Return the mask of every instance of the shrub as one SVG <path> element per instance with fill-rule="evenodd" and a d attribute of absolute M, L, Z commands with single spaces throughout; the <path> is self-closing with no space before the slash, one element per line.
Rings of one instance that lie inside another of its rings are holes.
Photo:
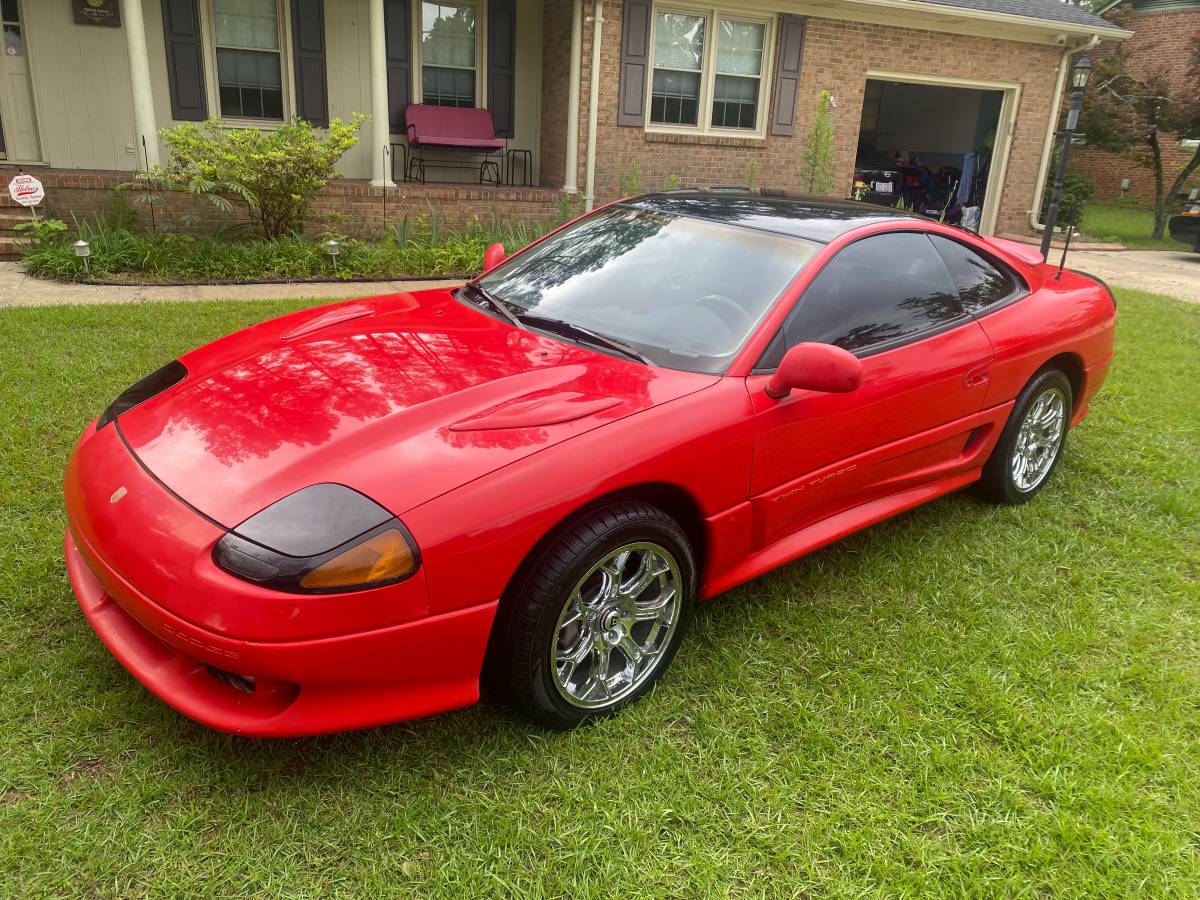
<path fill-rule="evenodd" d="M 321 241 L 294 235 L 239 240 L 225 234 L 202 237 L 168 233 L 140 235 L 116 214 L 97 216 L 81 222 L 78 232 L 90 241 L 92 253 L 88 267 L 75 255 L 68 241 L 48 241 L 27 247 L 24 257 L 25 268 L 32 274 L 61 280 L 122 279 L 145 281 L 247 281 L 459 276 L 479 272 L 486 245 L 499 241 L 511 250 L 522 248 L 575 215 L 575 205 L 564 202 L 555 218 L 539 224 L 506 223 L 494 214 L 487 225 L 478 222 L 462 232 L 446 232 L 440 227 L 435 208 L 413 221 L 407 215 L 386 240 L 373 242 L 339 237 L 341 249 L 335 269 Z"/>
<path fill-rule="evenodd" d="M 801 170 L 796 174 L 803 189 L 808 193 L 816 195 L 830 194 L 833 190 L 833 137 L 831 115 L 833 100 L 829 91 L 822 91 L 811 127 L 804 141 L 801 153 Z"/>
<path fill-rule="evenodd" d="M 138 176 L 147 186 L 157 181 L 164 186 L 207 197 L 222 210 L 232 209 L 231 197 L 246 202 L 263 235 L 270 238 L 301 232 L 314 198 L 337 174 L 334 167 L 339 159 L 357 143 L 359 129 L 366 117 L 356 114 L 349 124 L 334 118 L 323 137 L 305 120 L 297 120 L 267 131 L 254 128 L 229 129 L 212 119 L 202 125 L 187 123 L 161 131 L 171 155 L 168 163 Z"/>
<path fill-rule="evenodd" d="M 1063 189 L 1060 199 L 1057 227 L 1065 228 L 1073 225 L 1077 230 L 1081 223 L 1084 209 L 1094 194 L 1096 187 L 1095 182 L 1069 169 L 1065 176 Z M 1041 219 L 1044 223 L 1053 190 L 1053 175 L 1047 181 L 1042 200 Z"/>
<path fill-rule="evenodd" d="M 59 219 L 53 218 L 41 218 L 20 222 L 13 226 L 13 230 L 30 238 L 35 245 L 50 243 L 61 237 L 68 229 L 66 223 Z"/>

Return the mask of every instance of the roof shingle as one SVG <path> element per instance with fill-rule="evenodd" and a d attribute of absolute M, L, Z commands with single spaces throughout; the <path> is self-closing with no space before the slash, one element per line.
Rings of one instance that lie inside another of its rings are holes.
<path fill-rule="evenodd" d="M 920 0 L 936 5 L 1011 15 L 1067 24 L 1094 27 L 1098 30 L 1117 30 L 1118 26 L 1082 8 L 1060 0 Z"/>

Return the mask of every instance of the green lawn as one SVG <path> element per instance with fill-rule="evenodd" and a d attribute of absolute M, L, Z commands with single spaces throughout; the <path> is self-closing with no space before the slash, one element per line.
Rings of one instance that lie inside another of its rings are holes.
<path fill-rule="evenodd" d="M 1153 211 L 1120 204 L 1089 203 L 1084 209 L 1081 231 L 1090 239 L 1105 242 L 1120 243 L 1131 249 L 1185 251 L 1187 247 L 1166 237 L 1157 240 L 1151 237 L 1154 225 Z"/>
<path fill-rule="evenodd" d="M 62 568 L 60 479 L 76 433 L 118 390 L 188 347 L 298 304 L 234 303 L 0 311 L 0 697 L 0 895 L 572 896 L 1197 896 L 1200 888 L 1200 308 L 1123 290 L 1118 353 L 1109 383 L 1072 439 L 1051 488 L 1025 508 L 994 508 L 958 494 L 864 532 L 703 607 L 681 655 L 655 694 L 616 719 L 572 734 L 545 733 L 492 705 L 369 732 L 300 741 L 254 742 L 216 734 L 181 718 L 147 693 L 106 652 L 78 612 Z"/>

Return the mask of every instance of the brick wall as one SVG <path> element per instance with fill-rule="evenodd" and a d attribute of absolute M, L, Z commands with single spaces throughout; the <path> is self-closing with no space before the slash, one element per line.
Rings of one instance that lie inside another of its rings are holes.
<path fill-rule="evenodd" d="M 1162 73 L 1178 87 L 1185 86 L 1188 56 L 1193 41 L 1200 35 L 1200 9 L 1136 12 L 1127 4 L 1122 4 L 1107 15 L 1135 34 L 1123 44 L 1121 52 L 1128 54 L 1130 71 L 1139 76 Z M 1071 168 L 1096 182 L 1096 199 L 1109 200 L 1124 196 L 1144 201 L 1148 206 L 1154 195 L 1153 170 L 1132 154 L 1113 154 L 1078 147 L 1078 156 L 1072 160 Z M 1164 179 L 1166 188 L 1196 151 L 1181 147 L 1177 138 L 1167 135 L 1162 141 L 1164 152 Z M 1125 177 L 1131 180 L 1130 190 L 1123 195 L 1120 183 Z M 1186 188 L 1200 187 L 1200 174 L 1190 180 Z M 1109 47 L 1097 48 L 1097 55 L 1114 51 Z"/>
<path fill-rule="evenodd" d="M 327 187 L 314 204 L 309 233 L 318 234 L 327 229 L 354 237 L 379 237 L 386 223 L 398 223 L 406 213 L 411 219 L 429 215 L 431 204 L 442 227 L 461 230 L 475 219 L 486 224 L 494 217 L 533 225 L 557 217 L 561 192 L 536 188 L 497 188 L 470 186 L 404 184 L 386 191 L 359 180 L 339 179 Z M 28 169 L 46 184 L 45 214 L 71 222 L 98 213 L 114 201 L 116 186 L 131 179 L 129 173 Z M 153 217 L 158 226 L 182 233 L 207 234 L 224 225 L 247 221 L 247 213 L 241 206 L 226 214 L 206 200 L 176 191 L 159 195 L 163 202 L 153 206 Z M 152 208 L 140 189 L 120 192 L 147 231 L 152 225 Z"/>
<path fill-rule="evenodd" d="M 757 161 L 757 185 L 798 189 L 796 174 L 802 144 L 822 90 L 830 90 L 838 103 L 833 118 L 836 153 L 834 178 L 839 196 L 848 195 L 852 179 L 867 70 L 888 70 L 916 74 L 1021 83 L 1021 95 L 997 224 L 997 232 L 1027 229 L 1060 54 L 1055 47 L 813 17 L 808 22 L 794 136 L 759 139 L 648 134 L 641 128 L 616 126 L 623 4 L 605 3 L 601 67 L 596 192 L 598 202 L 618 196 L 620 175 L 637 160 L 641 190 L 655 189 L 677 174 L 684 185 L 745 184 L 751 160 Z M 592 23 L 584 23 L 579 185 L 583 186 Z M 764 88 L 767 100 L 772 96 L 769 83 Z M 547 23 L 547 41 L 554 35 Z"/>
<path fill-rule="evenodd" d="M 1136 156 L 1098 151 L 1085 147 L 1079 147 L 1072 150 L 1071 168 L 1096 182 L 1095 200 L 1110 200 L 1126 197 L 1148 207 L 1152 205 L 1155 192 L 1153 169 L 1142 163 Z M 1177 139 L 1169 136 L 1163 149 L 1164 165 L 1164 190 L 1168 190 L 1172 181 L 1196 152 L 1195 148 L 1182 147 Z M 1200 173 L 1194 173 L 1185 186 L 1185 191 L 1200 187 Z M 1121 184 L 1126 177 L 1132 182 L 1128 191 L 1122 191 Z"/>

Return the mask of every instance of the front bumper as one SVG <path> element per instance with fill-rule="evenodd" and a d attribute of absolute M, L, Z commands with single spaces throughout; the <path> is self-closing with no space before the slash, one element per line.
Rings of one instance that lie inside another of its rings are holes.
<path fill-rule="evenodd" d="M 256 737 L 289 737 L 362 728 L 442 712 L 474 703 L 479 697 L 478 676 L 496 602 L 379 630 L 327 638 L 277 643 L 231 639 L 202 629 L 162 609 L 118 577 L 68 530 L 65 541 L 66 564 L 76 598 L 88 622 L 114 656 L 156 696 L 186 716 L 218 730 Z M 231 685 L 221 671 L 255 679 L 252 693 Z"/>
<path fill-rule="evenodd" d="M 69 527 L 63 544 L 68 573 L 80 607 L 94 630 L 117 659 L 158 697 L 186 715 L 218 730 L 253 736 L 294 736 L 361 728 L 445 711 L 477 701 L 479 674 L 497 602 L 485 602 L 430 617 L 423 572 L 399 584 L 351 594 L 297 595 L 270 590 L 237 579 L 215 566 L 210 552 L 225 530 L 182 504 L 140 467 L 112 425 L 84 432 L 67 469 L 65 493 Z"/>

